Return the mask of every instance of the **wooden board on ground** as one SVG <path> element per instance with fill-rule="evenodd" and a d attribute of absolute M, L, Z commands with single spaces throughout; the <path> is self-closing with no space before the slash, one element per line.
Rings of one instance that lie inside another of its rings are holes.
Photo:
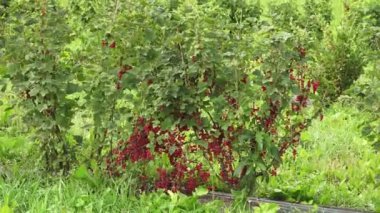
<path fill-rule="evenodd" d="M 292 203 L 282 201 L 278 201 L 260 198 L 250 197 L 248 197 L 247 200 L 248 205 L 251 207 L 259 206 L 259 204 L 268 203 L 272 203 L 276 204 L 280 207 L 280 211 L 278 212 L 307 212 L 330 213 L 358 213 L 363 212 L 365 211 L 361 211 L 352 209 L 342 208 L 326 207 L 318 206 L 318 208 L 314 207 L 316 206 L 302 204 Z M 233 202 L 233 195 L 227 193 L 215 192 L 210 192 L 209 194 L 202 197 L 201 199 L 202 201 L 215 200 L 215 199 L 220 200 L 228 204 Z"/>

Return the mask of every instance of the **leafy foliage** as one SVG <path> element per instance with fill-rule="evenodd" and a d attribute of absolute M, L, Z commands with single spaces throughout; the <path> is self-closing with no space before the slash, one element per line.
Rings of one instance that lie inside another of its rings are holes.
<path fill-rule="evenodd" d="M 256 177 L 274 174 L 281 161 L 280 157 L 286 149 L 296 146 L 308 119 L 320 110 L 317 93 L 319 82 L 308 73 L 308 62 L 306 37 L 298 38 L 298 31 L 288 31 L 275 24 L 270 31 L 260 23 L 260 6 L 246 1 L 227 3 L 189 1 L 180 2 L 148 2 L 144 1 L 126 2 L 115 1 L 108 5 L 97 3 L 90 5 L 83 1 L 71 2 L 65 5 L 42 1 L 37 4 L 23 4 L 19 2 L 11 5 L 6 50 L 9 77 L 17 94 L 21 97 L 14 103 L 22 109 L 25 122 L 35 129 L 48 171 L 62 170 L 66 173 L 70 170 L 70 164 L 75 161 L 78 141 L 67 138 L 66 133 L 71 127 L 75 108 L 89 112 L 92 135 L 87 157 L 101 163 L 103 158 L 107 158 L 106 168 L 111 175 L 118 175 L 126 169 L 135 171 L 138 177 L 152 177 L 152 171 L 158 170 L 158 177 L 154 180 L 156 188 L 161 188 L 191 192 L 199 185 L 208 182 L 210 174 L 207 170 L 211 169 L 226 184 L 236 187 L 248 187 Z M 296 17 L 299 13 L 286 9 L 286 5 L 279 5 L 278 10 L 286 10 L 287 14 L 280 14 L 279 18 L 288 17 L 289 12 Z M 170 161 L 162 168 L 151 166 L 149 161 L 159 162 L 166 158 Z M 200 162 L 210 162 L 206 167 Z M 20 53 L 21 45 L 25 50 Z M 71 20 L 68 14 L 74 14 Z"/>
<path fill-rule="evenodd" d="M 375 147 L 379 150 L 380 146 L 380 116 L 379 112 L 380 90 L 379 80 L 380 80 L 377 70 L 379 69 L 379 60 L 373 64 L 371 64 L 366 68 L 365 73 L 355 84 L 355 86 L 346 91 L 346 95 L 341 98 L 342 102 L 353 105 L 357 108 L 363 113 L 367 113 L 371 116 L 367 119 L 363 121 L 360 125 L 362 133 L 368 140 L 372 142 Z"/>

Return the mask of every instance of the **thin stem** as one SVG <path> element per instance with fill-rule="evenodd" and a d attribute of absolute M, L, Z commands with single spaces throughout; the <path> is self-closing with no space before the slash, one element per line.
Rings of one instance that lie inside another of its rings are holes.
<path fill-rule="evenodd" d="M 209 112 L 203 107 L 202 106 L 202 110 L 204 110 L 209 117 L 211 121 L 213 124 L 213 125 L 217 125 L 217 124 L 214 120 L 210 112 Z"/>

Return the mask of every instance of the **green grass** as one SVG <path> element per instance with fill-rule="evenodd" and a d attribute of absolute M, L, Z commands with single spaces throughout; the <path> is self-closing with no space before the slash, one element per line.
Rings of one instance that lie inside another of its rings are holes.
<path fill-rule="evenodd" d="M 354 109 L 336 104 L 325 116 L 324 122 L 315 121 L 306 133 L 302 136 L 303 142 L 302 146 L 298 150 L 298 157 L 294 160 L 290 153 L 286 156 L 285 163 L 281 166 L 279 176 L 271 178 L 268 184 L 260 184 L 258 192 L 262 196 L 292 201 L 302 201 L 311 202 L 322 205 L 348 207 L 361 209 L 374 210 L 379 208 L 380 188 L 380 154 L 373 149 L 372 145 L 362 138 L 359 126 L 363 119 L 368 116 Z"/>
<path fill-rule="evenodd" d="M 48 183 L 40 179 L 32 179 L 25 180 L 16 180 L 9 183 L 3 183 L 0 185 L 1 197 L 8 198 L 10 206 L 20 212 L 72 212 L 77 211 L 90 212 L 96 210 L 107 212 L 111 212 L 119 209 L 130 209 L 131 202 L 128 202 L 128 186 L 122 185 L 116 186 L 112 189 L 108 187 L 103 187 L 95 191 L 90 186 L 73 181 L 66 181 L 58 180 L 53 183 Z M 116 194 L 114 190 L 120 190 L 120 194 Z"/>
<path fill-rule="evenodd" d="M 198 190 L 194 196 L 187 196 L 180 194 L 166 194 L 162 192 L 157 192 L 136 196 L 135 191 L 131 186 L 128 181 L 129 180 L 105 183 L 95 188 L 81 181 L 73 179 L 62 180 L 64 179 L 43 180 L 38 178 L 28 178 L 26 179 L 19 179 L 8 182 L 0 181 L 0 213 L 7 213 L 6 209 L 13 209 L 17 212 L 29 212 L 33 213 L 52 212 L 214 212 L 224 208 L 224 204 L 220 202 L 216 201 L 205 204 L 201 204 L 197 199 L 199 195 L 203 195 L 205 190 Z"/>

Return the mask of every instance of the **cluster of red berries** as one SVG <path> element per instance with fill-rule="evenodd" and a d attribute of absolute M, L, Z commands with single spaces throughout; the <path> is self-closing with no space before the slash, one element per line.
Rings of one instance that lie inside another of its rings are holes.
<path fill-rule="evenodd" d="M 235 128 L 230 125 L 227 129 L 227 134 L 219 126 L 215 124 L 212 129 L 208 131 L 204 129 L 197 131 L 199 138 L 207 143 L 207 150 L 205 150 L 207 154 L 209 162 L 218 162 L 220 166 L 220 176 L 222 180 L 231 185 L 235 185 L 238 184 L 238 178 L 234 177 L 234 171 L 233 164 L 234 160 L 233 153 L 232 142 L 236 140 L 235 136 L 239 130 L 235 130 Z"/>
<path fill-rule="evenodd" d="M 306 107 L 310 104 L 310 100 L 309 100 L 308 95 L 312 90 L 313 94 L 315 94 L 320 86 L 320 82 L 315 80 L 307 80 L 306 85 L 305 82 L 305 72 L 308 68 L 307 65 L 303 65 L 305 66 L 298 66 L 298 69 L 303 70 L 303 72 L 301 72 L 296 76 L 295 77 L 293 68 L 288 69 L 289 75 L 289 79 L 296 82 L 302 93 L 298 95 L 293 98 L 291 107 L 293 112 L 297 112 Z M 306 51 L 303 47 L 300 51 L 300 53 L 306 54 Z"/>
<path fill-rule="evenodd" d="M 189 167 L 195 163 L 197 163 L 188 159 L 185 152 L 186 149 L 184 131 L 188 131 L 188 127 L 177 127 L 174 131 L 163 130 L 157 126 L 153 126 L 152 122 L 140 117 L 136 122 L 134 130 L 128 140 L 119 142 L 118 147 L 112 150 L 112 154 L 111 158 L 106 159 L 107 167 L 110 175 L 120 175 L 120 172 L 125 170 L 128 163 L 144 162 L 146 163 L 153 160 L 161 155 L 167 155 L 170 161 L 171 168 L 157 168 L 158 178 L 154 182 L 155 189 L 161 189 L 175 191 L 181 191 L 187 193 L 193 192 L 197 186 L 206 184 L 210 178 L 210 173 L 204 169 L 201 163 L 196 164 L 194 168 Z M 148 148 L 149 144 L 154 144 L 154 152 Z M 154 141 L 149 140 L 149 134 L 153 135 Z M 141 175 L 145 177 L 147 175 Z M 161 140 L 158 139 L 160 136 Z"/>
<path fill-rule="evenodd" d="M 128 65 L 123 65 L 119 71 L 118 71 L 117 75 L 118 79 L 116 83 L 116 89 L 119 90 L 122 88 L 121 81 L 124 74 L 125 74 L 133 68 L 132 66 Z"/>
<path fill-rule="evenodd" d="M 155 187 L 158 189 L 170 190 L 174 192 L 181 191 L 187 193 L 192 193 L 198 186 L 206 183 L 209 181 L 210 173 L 204 169 L 201 163 L 197 164 L 194 168 L 190 169 L 187 165 L 180 163 L 176 163 L 173 167 L 172 171 L 170 173 L 168 170 L 161 168 L 157 168 L 158 178 L 155 182 Z"/>
<path fill-rule="evenodd" d="M 104 39 L 101 41 L 102 48 L 103 47 L 104 48 L 108 46 L 108 47 L 112 49 L 116 48 L 116 42 L 114 41 L 112 41 L 110 45 L 108 45 L 108 41 Z"/>
<path fill-rule="evenodd" d="M 308 70 L 308 66 L 304 65 L 294 64 L 294 60 L 290 63 L 289 74 L 289 79 L 293 82 L 297 84 L 300 90 L 300 94 L 294 96 L 291 102 L 291 111 L 295 113 L 299 113 L 302 108 L 306 108 L 311 104 L 311 100 L 309 98 L 310 93 L 316 94 L 317 91 L 320 85 L 320 82 L 315 80 L 307 80 L 305 74 Z M 261 116 L 258 115 L 259 108 L 255 106 L 252 109 L 251 114 L 256 120 L 259 125 L 262 125 L 267 132 L 275 136 L 277 133 L 276 125 L 274 125 L 278 116 L 281 106 L 279 101 L 273 101 L 269 98 L 269 112 L 267 115 Z M 306 126 L 305 122 L 302 122 L 291 124 L 290 119 L 288 119 L 285 126 L 286 130 L 291 134 L 287 137 L 283 137 L 285 141 L 279 144 L 279 153 L 281 157 L 289 147 L 293 146 L 293 156 L 295 157 L 297 154 L 296 146 L 299 142 L 300 138 L 300 133 Z M 306 57 L 306 49 L 300 46 L 297 50 L 299 54 L 300 58 Z M 268 85 L 262 85 L 261 89 L 265 94 Z M 273 168 L 271 174 L 276 174 L 276 168 Z M 298 72 L 296 73 L 292 67 L 296 67 Z M 323 115 L 321 113 L 320 117 L 321 121 L 323 119 Z M 262 157 L 264 157 L 266 153 L 262 153 Z M 289 118 L 289 113 L 287 113 L 286 117 Z M 269 78 L 271 77 L 271 73 L 269 71 Z"/>

